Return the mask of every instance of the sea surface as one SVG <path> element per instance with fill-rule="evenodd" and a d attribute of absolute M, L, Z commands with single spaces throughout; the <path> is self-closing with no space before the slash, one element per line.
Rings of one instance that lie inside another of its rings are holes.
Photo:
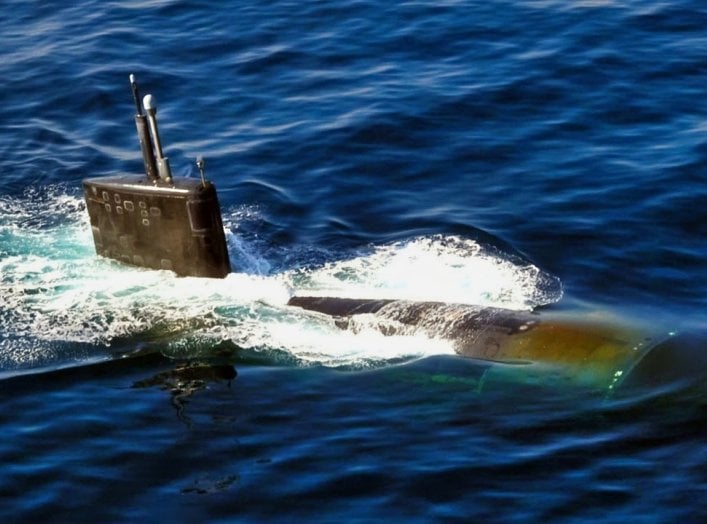
<path fill-rule="evenodd" d="M 0 522 L 706 522 L 707 514 L 707 4 L 698 0 L 492 0 L 48 1 L 0 0 Z M 123 265 L 96 255 L 81 186 L 83 177 L 142 173 L 129 76 L 156 99 L 162 143 L 175 175 L 199 177 L 195 159 L 203 154 L 207 177 L 217 185 L 233 272 L 222 280 L 187 278 Z M 633 363 L 589 376 L 592 363 L 507 363 L 463 357 L 435 325 L 390 335 L 366 315 L 350 330 L 332 318 L 285 305 L 295 295 L 430 301 L 499 308 L 520 314 L 557 315 L 588 326 L 608 324 L 646 335 Z"/>

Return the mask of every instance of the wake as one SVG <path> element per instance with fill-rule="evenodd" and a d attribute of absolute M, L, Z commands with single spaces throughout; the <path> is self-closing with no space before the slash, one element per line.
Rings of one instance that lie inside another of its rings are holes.
<path fill-rule="evenodd" d="M 127 344 L 151 345 L 169 356 L 195 357 L 224 342 L 251 351 L 282 351 L 303 365 L 368 366 L 434 354 L 454 353 L 448 342 L 421 333 L 387 337 L 374 328 L 342 333 L 329 318 L 287 307 L 288 300 L 295 295 L 376 298 L 450 302 L 526 311 L 561 299 L 561 282 L 537 267 L 466 238 L 441 235 L 422 236 L 382 245 L 364 246 L 354 251 L 333 253 L 307 246 L 290 249 L 286 266 L 263 237 L 255 241 L 246 229 L 258 221 L 258 209 L 242 207 L 227 211 L 224 218 L 230 258 L 235 270 L 224 279 L 179 278 L 170 272 L 132 268 L 95 255 L 87 213 L 80 195 L 60 186 L 31 188 L 19 197 L 0 197 L 0 324 L 0 370 L 16 370 L 98 358 L 113 358 L 116 348 Z"/>

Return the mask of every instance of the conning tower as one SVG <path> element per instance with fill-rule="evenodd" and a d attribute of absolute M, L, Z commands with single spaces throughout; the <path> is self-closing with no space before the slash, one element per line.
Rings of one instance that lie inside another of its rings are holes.
<path fill-rule="evenodd" d="M 164 155 L 158 129 L 154 97 L 148 94 L 141 101 L 134 75 L 129 76 L 136 109 L 135 121 L 144 164 L 145 175 L 120 175 L 83 179 L 83 187 L 97 254 L 136 266 L 174 271 L 177 275 L 186 276 L 224 278 L 229 273 L 230 265 L 215 185 L 204 178 L 204 160 L 196 159 L 201 178 L 172 177 L 169 161 Z"/>

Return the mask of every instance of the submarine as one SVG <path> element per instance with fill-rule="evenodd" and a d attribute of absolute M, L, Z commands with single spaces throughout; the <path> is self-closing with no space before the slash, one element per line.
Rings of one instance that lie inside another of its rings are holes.
<path fill-rule="evenodd" d="M 659 334 L 646 337 L 645 331 L 621 323 L 586 320 L 546 311 L 520 312 L 498 308 L 446 303 L 302 296 L 295 295 L 288 300 L 287 306 L 330 317 L 338 328 L 352 330 L 374 327 L 385 335 L 406 335 L 420 332 L 450 341 L 458 355 L 488 362 L 512 364 L 543 363 L 575 369 L 579 378 L 611 388 L 634 381 L 655 384 L 684 377 L 706 377 L 707 353 L 703 346 L 704 335 L 668 337 Z M 203 158 L 197 158 L 200 179 L 173 176 L 159 136 L 154 96 L 148 94 L 141 100 L 134 75 L 129 76 L 135 111 L 135 122 L 145 173 L 86 178 L 82 181 L 96 254 L 130 265 L 157 270 L 169 270 L 182 277 L 224 278 L 231 269 L 216 188 L 205 176 Z"/>
<path fill-rule="evenodd" d="M 130 83 L 136 110 L 135 121 L 144 167 L 144 174 L 125 174 L 83 179 L 82 184 L 95 247 L 97 254 L 130 265 L 153 269 L 170 270 L 180 276 L 223 278 L 230 272 L 230 263 L 216 189 L 213 183 L 205 178 L 204 161 L 201 157 L 196 160 L 201 179 L 173 176 L 168 158 L 164 154 L 157 123 L 155 98 L 149 94 L 141 100 L 135 76 L 130 74 Z"/>

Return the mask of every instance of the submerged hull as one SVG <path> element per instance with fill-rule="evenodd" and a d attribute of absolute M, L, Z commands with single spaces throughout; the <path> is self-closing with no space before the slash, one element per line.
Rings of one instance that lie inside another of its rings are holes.
<path fill-rule="evenodd" d="M 396 300 L 369 300 L 328 297 L 291 297 L 288 305 L 332 316 L 338 328 L 355 330 L 375 328 L 387 335 L 407 335 L 421 333 L 431 337 L 449 340 L 458 355 L 494 362 L 516 364 L 543 364 L 560 367 L 573 375 L 577 381 L 612 389 L 624 383 L 660 383 L 678 376 L 704 372 L 707 365 L 707 352 L 696 349 L 687 338 L 654 334 L 610 320 L 583 320 L 551 312 L 524 312 L 496 308 L 434 302 L 420 302 Z"/>

